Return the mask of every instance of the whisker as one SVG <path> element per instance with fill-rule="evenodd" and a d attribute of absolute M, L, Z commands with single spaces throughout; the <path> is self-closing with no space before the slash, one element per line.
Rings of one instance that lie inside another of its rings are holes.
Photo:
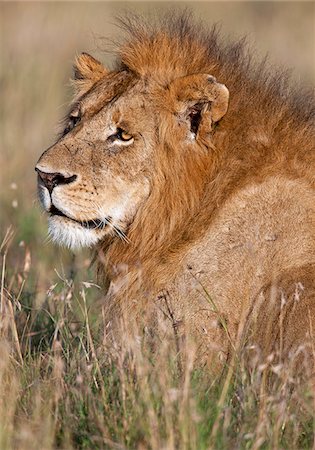
<path fill-rule="evenodd" d="M 131 243 L 130 239 L 128 238 L 124 232 L 110 221 L 109 222 L 110 224 L 113 229 L 116 233 L 120 239 L 129 244 Z"/>
<path fill-rule="evenodd" d="M 43 246 L 45 246 L 45 247 L 52 243 L 53 242 L 52 237 L 48 234 L 44 240 L 43 242 Z"/>
<path fill-rule="evenodd" d="M 81 220 L 82 225 L 87 228 L 90 228 L 88 224 L 92 222 L 95 226 L 94 230 L 103 230 L 107 225 L 112 228 L 115 234 L 124 242 L 128 244 L 132 243 L 131 242 L 130 240 L 123 230 L 120 229 L 117 225 L 113 224 L 111 218 L 105 218 L 107 217 L 100 219 L 85 219 Z M 98 203 L 94 201 L 90 201 L 91 205 L 96 211 L 102 211 L 102 209 L 101 204 Z M 43 244 L 46 245 L 51 242 L 53 241 L 49 235 Z M 45 214 L 45 212 L 41 210 L 41 214 Z"/>

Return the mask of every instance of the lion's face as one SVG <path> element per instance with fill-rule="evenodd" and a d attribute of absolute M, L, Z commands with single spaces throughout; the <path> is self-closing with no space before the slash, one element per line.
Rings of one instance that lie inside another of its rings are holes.
<path fill-rule="evenodd" d="M 121 87 L 122 76 L 120 74 L 102 82 L 72 109 L 66 133 L 58 142 L 44 153 L 37 164 L 39 196 L 42 204 L 49 215 L 49 228 L 52 238 L 71 247 L 92 245 L 106 234 L 115 232 L 123 236 L 124 231 L 150 192 L 150 181 L 152 169 L 152 149 L 154 148 L 153 121 L 150 104 L 146 99 L 140 82 L 129 87 L 120 97 L 113 101 L 116 89 Z"/>
<path fill-rule="evenodd" d="M 98 62 L 84 53 L 78 69 L 77 77 L 81 89 L 79 100 L 72 106 L 64 134 L 57 143 L 43 153 L 37 164 L 39 197 L 44 208 L 49 215 L 49 231 L 53 240 L 73 248 L 83 246 L 92 246 L 107 234 L 115 234 L 124 239 L 126 230 L 150 194 L 154 177 L 157 148 L 159 147 L 159 117 L 161 113 L 157 107 L 154 89 L 145 81 L 127 71 L 107 73 Z M 192 140 L 197 132 L 192 126 L 192 119 L 196 123 L 195 112 L 191 120 L 192 112 L 183 107 L 183 102 L 180 97 L 187 86 L 186 81 L 178 87 L 168 87 L 164 94 L 159 93 L 159 97 L 169 95 L 169 101 L 165 110 L 174 109 L 174 122 L 182 139 Z M 214 82 L 210 76 L 203 75 L 203 81 L 210 90 L 222 86 Z M 223 106 L 218 101 L 218 107 L 213 112 L 218 115 Z M 195 89 L 190 104 L 195 103 Z M 195 88 L 193 78 L 188 85 Z M 227 98 L 223 108 L 227 109 Z M 176 106 L 170 101 L 176 99 Z M 222 87 L 225 94 L 227 88 Z"/>

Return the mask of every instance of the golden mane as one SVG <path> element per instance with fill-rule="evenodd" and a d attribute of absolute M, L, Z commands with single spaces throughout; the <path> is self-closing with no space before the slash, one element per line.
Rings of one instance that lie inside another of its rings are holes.
<path fill-rule="evenodd" d="M 112 279 L 120 265 L 128 266 L 129 286 L 132 291 L 140 266 L 142 277 L 141 288 L 160 286 L 168 280 L 176 269 L 176 257 L 192 242 L 205 233 L 217 212 L 231 194 L 252 181 L 259 181 L 280 171 L 293 178 L 302 177 L 314 183 L 314 137 L 313 122 L 315 109 L 313 94 L 291 83 L 287 74 L 269 67 L 265 60 L 257 64 L 250 54 L 245 39 L 235 43 L 224 42 L 215 26 L 208 32 L 199 24 L 195 24 L 187 13 L 173 18 L 164 18 L 155 25 L 147 25 L 142 18 L 120 19 L 120 24 L 129 37 L 117 50 L 116 70 L 132 72 L 136 78 L 153 80 L 163 87 L 178 77 L 198 73 L 208 73 L 227 86 L 230 92 L 230 103 L 228 112 L 216 128 L 210 158 L 206 150 L 197 154 L 181 151 L 180 144 L 170 129 L 166 115 L 160 117 L 158 132 L 160 145 L 156 150 L 158 166 L 151 194 L 147 202 L 138 212 L 127 234 L 131 242 L 128 246 L 118 240 L 105 240 L 98 247 L 99 273 L 103 276 L 105 266 Z"/>

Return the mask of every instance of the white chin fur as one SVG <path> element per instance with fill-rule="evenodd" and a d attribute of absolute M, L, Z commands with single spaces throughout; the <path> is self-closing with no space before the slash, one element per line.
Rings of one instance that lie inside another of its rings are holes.
<path fill-rule="evenodd" d="M 52 241 L 60 245 L 62 245 L 74 250 L 84 247 L 91 247 L 95 245 L 99 240 L 102 237 L 100 232 L 96 232 L 95 230 L 91 229 L 84 229 L 81 225 L 68 221 L 64 220 L 59 217 L 50 217 L 48 220 L 48 226 L 49 234 L 52 239 Z"/>

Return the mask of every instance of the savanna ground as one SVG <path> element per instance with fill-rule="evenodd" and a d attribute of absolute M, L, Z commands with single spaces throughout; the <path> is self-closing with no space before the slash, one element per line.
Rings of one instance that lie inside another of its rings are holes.
<path fill-rule="evenodd" d="M 36 183 L 33 167 L 41 152 L 53 142 L 58 121 L 65 112 L 71 93 L 68 80 L 74 55 L 81 51 L 88 51 L 110 63 L 111 55 L 100 51 L 106 46 L 100 36 L 119 37 L 119 31 L 113 28 L 113 16 L 127 7 L 132 10 L 150 12 L 154 5 L 147 3 L 23 3 L 0 3 L 0 87 L 1 91 L 0 122 L 1 151 L 0 155 L 1 189 L 0 243 L 1 247 L 0 334 L 0 449 L 43 450 L 60 449 L 207 449 L 307 449 L 313 447 L 314 407 L 311 389 L 295 380 L 290 372 L 290 365 L 278 365 L 270 358 L 266 361 L 257 360 L 251 370 L 246 369 L 242 357 L 235 357 L 219 379 L 193 366 L 194 348 L 190 347 L 184 367 L 173 357 L 175 342 L 162 342 L 159 353 L 151 356 L 144 336 L 136 342 L 124 342 L 122 349 L 108 345 L 102 312 L 104 301 L 101 291 L 95 282 L 90 253 L 86 251 L 76 255 L 53 246 L 46 237 L 46 224 L 36 201 Z M 314 75 L 314 3 L 255 3 L 213 3 L 190 4 L 192 9 L 210 23 L 220 21 L 223 31 L 235 37 L 246 32 L 260 54 L 269 51 L 272 60 L 294 69 L 294 76 L 300 83 L 310 83 Z M 158 11 L 166 9 L 166 4 L 156 5 Z M 173 3 L 174 8 L 181 8 L 181 3 Z"/>

